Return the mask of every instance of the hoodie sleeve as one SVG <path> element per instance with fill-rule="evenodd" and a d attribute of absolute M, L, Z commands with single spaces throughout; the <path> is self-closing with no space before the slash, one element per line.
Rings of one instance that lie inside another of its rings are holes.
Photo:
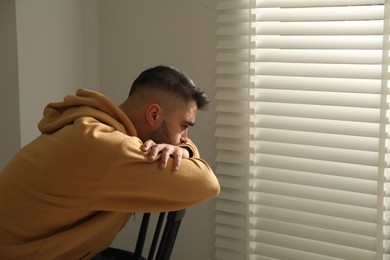
<path fill-rule="evenodd" d="M 218 181 L 211 168 L 204 160 L 199 157 L 199 153 L 195 145 L 191 141 L 184 146 L 192 151 L 192 157 L 187 159 L 182 160 L 180 169 L 177 171 L 172 171 L 172 165 L 173 159 L 169 159 L 167 167 L 163 169 L 159 168 L 159 157 L 154 161 L 149 161 L 144 153 L 140 150 L 141 142 L 138 138 L 128 138 L 113 161 L 111 166 L 105 175 L 97 190 L 91 207 L 96 210 L 106 210 L 124 212 L 151 212 L 176 210 L 189 207 L 214 197 L 218 195 L 220 188 Z"/>
<path fill-rule="evenodd" d="M 188 150 L 190 154 L 190 156 L 188 157 L 193 158 L 191 157 L 199 158 L 200 156 L 199 152 L 196 146 L 195 147 L 195 143 L 194 145 L 191 140 L 188 140 L 188 142 L 184 144 L 180 144 L 179 146 Z"/>

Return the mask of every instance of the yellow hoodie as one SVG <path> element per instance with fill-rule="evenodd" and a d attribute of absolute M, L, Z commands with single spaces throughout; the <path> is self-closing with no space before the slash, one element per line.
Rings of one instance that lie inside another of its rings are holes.
<path fill-rule="evenodd" d="M 63 102 L 51 103 L 45 109 L 43 118 L 38 125 L 42 135 L 23 148 L 9 163 L 0 174 L 0 259 L 88 259 L 111 244 L 116 235 L 134 212 L 152 212 L 176 210 L 189 207 L 205 200 L 215 197 L 219 192 L 219 184 L 209 165 L 199 157 L 199 153 L 195 145 L 190 142 L 184 145 L 192 150 L 193 158 L 183 159 L 179 170 L 172 173 L 171 160 L 165 169 L 160 169 L 158 160 L 151 163 L 140 149 L 142 143 L 137 134 L 133 125 L 122 111 L 106 97 L 98 93 L 79 88 L 75 96 L 66 96 Z"/>

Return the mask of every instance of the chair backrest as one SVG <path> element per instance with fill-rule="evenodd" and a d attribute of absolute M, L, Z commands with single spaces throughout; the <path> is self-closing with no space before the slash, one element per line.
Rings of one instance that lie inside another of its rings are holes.
<path fill-rule="evenodd" d="M 185 209 L 182 210 L 169 212 L 167 213 L 163 212 L 159 213 L 159 215 L 148 255 L 147 260 L 169 260 L 173 249 L 174 245 L 180 226 L 182 220 L 185 214 Z M 138 236 L 137 241 L 136 247 L 134 253 L 134 260 L 140 260 L 145 259 L 142 255 L 143 250 L 148 229 L 151 213 L 144 213 Z M 161 234 L 162 229 L 164 222 L 165 218 L 165 224 L 162 235 Z"/>
<path fill-rule="evenodd" d="M 143 256 L 144 247 L 147 236 L 148 228 L 151 216 L 151 213 L 143 213 L 143 216 L 134 252 L 130 252 L 122 249 L 114 248 L 110 247 L 101 252 L 92 259 L 95 260 L 106 260 L 110 259 L 121 260 L 169 260 L 171 255 L 180 225 L 186 210 L 182 210 L 169 212 L 168 213 L 164 212 L 159 213 L 153 236 L 147 258 Z"/>

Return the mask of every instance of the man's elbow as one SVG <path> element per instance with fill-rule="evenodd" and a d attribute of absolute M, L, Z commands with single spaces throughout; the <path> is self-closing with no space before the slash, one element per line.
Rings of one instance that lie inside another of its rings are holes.
<path fill-rule="evenodd" d="M 211 189 L 212 198 L 213 197 L 215 197 L 219 195 L 220 191 L 220 185 L 216 177 L 215 180 L 211 186 L 210 190 Z"/>
<path fill-rule="evenodd" d="M 220 191 L 220 185 L 216 177 L 214 175 L 214 178 L 210 179 L 204 186 L 204 191 L 201 193 L 207 198 L 202 198 L 205 200 L 211 199 L 219 195 Z"/>

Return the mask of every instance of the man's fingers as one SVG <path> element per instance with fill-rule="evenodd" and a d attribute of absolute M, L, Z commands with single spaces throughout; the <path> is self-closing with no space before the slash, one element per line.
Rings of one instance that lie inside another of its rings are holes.
<path fill-rule="evenodd" d="M 150 140 L 149 140 L 145 142 L 140 146 L 142 147 L 140 147 L 142 151 L 146 152 L 149 151 L 152 147 L 156 145 L 156 143 L 154 141 Z"/>
<path fill-rule="evenodd" d="M 152 140 L 148 140 L 141 146 L 141 150 L 145 152 L 148 152 L 148 159 L 152 161 L 156 159 L 159 154 L 161 154 L 159 167 L 162 169 L 166 168 L 169 158 L 171 157 L 173 158 L 172 169 L 173 171 L 177 171 L 180 167 L 183 156 L 185 156 L 183 148 L 177 146 L 166 144 L 157 144 L 153 141 Z"/>
<path fill-rule="evenodd" d="M 164 146 L 160 144 L 159 145 L 155 145 L 151 147 L 149 152 L 149 156 L 148 156 L 150 160 L 152 160 L 156 159 L 157 155 L 164 149 Z"/>
<path fill-rule="evenodd" d="M 167 164 L 168 160 L 170 157 L 171 152 L 170 151 L 166 146 L 163 150 L 162 148 L 161 155 L 160 164 L 160 168 L 165 168 Z"/>
<path fill-rule="evenodd" d="M 174 158 L 173 167 L 173 171 L 175 171 L 179 170 L 181 162 L 182 156 L 180 156 L 182 155 L 178 156 Z"/>
<path fill-rule="evenodd" d="M 175 171 L 179 169 L 181 162 L 182 156 L 183 156 L 180 148 L 173 146 L 166 146 L 161 150 L 160 167 L 162 169 L 166 167 L 168 162 L 169 158 L 173 158 L 172 170 Z"/>

